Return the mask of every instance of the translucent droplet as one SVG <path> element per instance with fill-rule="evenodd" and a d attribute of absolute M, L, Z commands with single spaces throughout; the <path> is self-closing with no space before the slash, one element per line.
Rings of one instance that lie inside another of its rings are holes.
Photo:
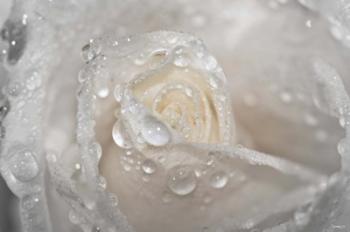
<path fill-rule="evenodd" d="M 21 205 L 23 209 L 28 210 L 30 210 L 34 208 L 38 203 L 40 201 L 38 196 L 35 194 L 31 195 L 28 195 L 23 197 L 21 201 Z"/>
<path fill-rule="evenodd" d="M 114 125 L 113 127 L 112 136 L 114 141 L 119 147 L 123 148 L 128 149 L 132 147 L 132 142 L 123 124 L 119 119 Z"/>
<path fill-rule="evenodd" d="M 343 139 L 338 143 L 337 147 L 338 153 L 343 155 L 344 154 L 346 153 L 347 145 L 347 141 L 344 139 Z"/>
<path fill-rule="evenodd" d="M 122 93 L 122 89 L 121 85 L 116 85 L 114 89 L 114 92 L 113 92 L 115 100 L 118 102 L 121 102 L 123 94 Z"/>
<path fill-rule="evenodd" d="M 212 56 L 207 56 L 206 59 L 205 66 L 208 71 L 214 70 L 217 66 L 218 64 L 216 59 Z"/>
<path fill-rule="evenodd" d="M 6 130 L 4 126 L 0 124 L 0 147 L 1 145 L 2 139 L 4 138 L 6 134 Z"/>
<path fill-rule="evenodd" d="M 8 41 L 9 45 L 10 45 L 7 54 L 8 54 L 7 59 L 9 64 L 15 64 L 20 59 L 24 52 L 27 40 L 27 25 L 22 23 L 22 18 L 17 18 L 19 19 L 8 19 L 5 23 L 3 28 L 1 32 L 1 36 L 4 40 Z"/>
<path fill-rule="evenodd" d="M 39 87 L 40 87 L 41 83 L 42 83 L 41 78 L 37 72 L 34 72 L 26 81 L 26 86 L 29 90 L 33 90 Z"/>
<path fill-rule="evenodd" d="M 226 186 L 226 185 L 228 181 L 228 177 L 226 173 L 227 172 L 221 171 L 216 171 L 210 178 L 210 184 L 213 188 L 220 189 Z"/>
<path fill-rule="evenodd" d="M 214 77 L 210 77 L 209 79 L 209 83 L 210 87 L 214 89 L 218 88 L 218 83 L 216 78 Z"/>
<path fill-rule="evenodd" d="M 182 55 L 180 55 L 176 57 L 173 63 L 174 63 L 175 66 L 180 67 L 186 67 L 188 66 L 190 62 L 188 58 Z"/>
<path fill-rule="evenodd" d="M 192 19 L 192 23 L 194 27 L 202 27 L 204 26 L 206 22 L 206 18 L 203 16 L 205 15 L 199 14 L 195 15 L 194 15 Z"/>
<path fill-rule="evenodd" d="M 68 217 L 71 223 L 75 224 L 79 224 L 80 223 L 80 219 L 78 215 L 72 210 L 70 212 L 69 210 Z"/>
<path fill-rule="evenodd" d="M 154 117 L 152 116 L 146 116 L 144 119 L 141 130 L 141 133 L 144 140 L 149 144 L 155 146 L 161 146 L 166 145 L 170 140 L 170 136 L 171 138 L 170 132 L 166 125 Z"/>
<path fill-rule="evenodd" d="M 146 159 L 142 164 L 142 169 L 144 173 L 149 174 L 153 174 L 156 170 L 156 165 L 154 161 L 150 159 Z"/>
<path fill-rule="evenodd" d="M 6 94 L 10 95 L 8 96 L 11 97 L 16 97 L 21 93 L 22 89 L 21 84 L 17 82 L 13 81 L 11 81 L 8 85 L 8 86 L 5 90 Z"/>
<path fill-rule="evenodd" d="M 124 171 L 129 172 L 130 171 L 132 167 L 128 164 L 124 162 L 122 162 L 122 164 Z"/>
<path fill-rule="evenodd" d="M 167 184 L 169 188 L 174 194 L 182 196 L 188 195 L 194 191 L 197 185 L 197 180 L 194 172 L 190 167 L 186 166 L 180 166 L 173 168 L 169 173 L 168 180 Z"/>
<path fill-rule="evenodd" d="M 102 232 L 101 228 L 97 226 L 93 226 L 91 230 L 91 232 Z"/>
<path fill-rule="evenodd" d="M 308 208 L 305 208 L 297 210 L 294 214 L 294 220 L 296 224 L 296 225 L 301 227 L 306 226 L 309 222 L 310 217 L 309 217 L 310 215 L 309 214 L 310 212 Z"/>
<path fill-rule="evenodd" d="M 49 163 L 53 163 L 57 162 L 57 158 L 55 154 L 51 152 L 49 152 L 46 156 L 46 158 Z"/>
<path fill-rule="evenodd" d="M 310 126 L 316 126 L 318 124 L 318 120 L 317 119 L 314 115 L 310 114 L 306 114 L 304 117 L 305 123 Z"/>
<path fill-rule="evenodd" d="M 111 194 L 110 193 L 109 198 L 111 201 L 113 206 L 117 206 L 119 204 L 119 200 L 117 196 L 113 194 Z"/>
<path fill-rule="evenodd" d="M 163 193 L 162 198 L 162 202 L 164 203 L 168 203 L 172 201 L 172 197 L 171 194 L 167 193 L 169 192 L 164 192 L 166 193 Z"/>
<path fill-rule="evenodd" d="M 101 158 L 102 154 L 102 149 L 101 145 L 97 142 L 95 142 L 89 145 L 89 153 L 93 156 L 97 157 L 98 161 Z"/>
<path fill-rule="evenodd" d="M 10 107 L 10 104 L 8 100 L 6 99 L 1 99 L 0 102 L 0 122 L 4 119 L 9 111 Z"/>
<path fill-rule="evenodd" d="M 101 51 L 101 46 L 94 42 L 90 43 L 89 43 L 82 47 L 81 55 L 84 61 L 89 61 L 93 59 L 99 55 Z"/>
<path fill-rule="evenodd" d="M 11 158 L 10 159 L 11 171 L 15 178 L 19 180 L 19 181 L 26 182 L 31 180 L 37 176 L 39 172 L 39 166 L 36 160 L 35 156 L 33 152 L 29 150 L 22 150 L 24 151 L 19 151 L 13 154 Z"/>
<path fill-rule="evenodd" d="M 292 97 L 290 93 L 286 92 L 282 92 L 280 95 L 280 97 L 282 101 L 282 102 L 286 103 L 290 103 L 292 101 Z"/>
<path fill-rule="evenodd" d="M 101 98 L 106 98 L 109 94 L 109 88 L 106 86 L 100 86 L 97 90 L 97 96 Z"/>
<path fill-rule="evenodd" d="M 339 122 L 340 126 L 344 128 L 346 124 L 346 120 L 342 115 L 339 119 Z"/>
<path fill-rule="evenodd" d="M 312 21 L 311 20 L 307 20 L 305 23 L 305 25 L 307 28 L 311 28 L 312 26 Z"/>
<path fill-rule="evenodd" d="M 212 201 L 213 200 L 211 196 L 207 195 L 209 196 L 205 196 L 203 200 L 204 203 L 206 204 L 210 204 Z"/>

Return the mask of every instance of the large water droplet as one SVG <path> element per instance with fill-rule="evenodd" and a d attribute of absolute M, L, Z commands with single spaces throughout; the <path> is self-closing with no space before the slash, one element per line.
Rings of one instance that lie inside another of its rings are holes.
<path fill-rule="evenodd" d="M 19 180 L 19 181 L 26 182 L 31 180 L 37 176 L 39 172 L 39 166 L 36 160 L 35 156 L 33 152 L 29 150 L 23 150 L 21 151 L 15 152 L 10 159 L 10 163 L 11 171 L 15 178 Z"/>
<path fill-rule="evenodd" d="M 150 159 L 146 159 L 142 164 L 142 169 L 144 173 L 149 174 L 153 174 L 156 170 L 156 165 L 154 161 Z"/>
<path fill-rule="evenodd" d="M 149 144 L 155 146 L 161 146 L 166 145 L 170 140 L 170 136 L 171 138 L 170 132 L 166 125 L 154 117 L 152 116 L 146 116 L 142 125 L 141 132 L 142 135 L 145 141 Z"/>
<path fill-rule="evenodd" d="M 128 149 L 132 147 L 132 142 L 127 132 L 125 127 L 121 121 L 119 120 L 114 124 L 113 128 L 112 135 L 114 141 L 118 146 L 123 148 Z"/>
<path fill-rule="evenodd" d="M 193 192 L 195 189 L 197 185 L 197 180 L 194 172 L 190 167 L 186 166 L 179 166 L 174 168 L 169 172 L 169 173 L 167 185 L 172 192 L 178 195 L 183 196 L 187 195 Z"/>
<path fill-rule="evenodd" d="M 210 178 L 210 184 L 213 188 L 220 189 L 226 186 L 226 185 L 228 181 L 228 177 L 226 173 L 227 172 L 222 171 L 218 171 L 214 173 L 213 173 L 211 177 Z"/>
<path fill-rule="evenodd" d="M 27 23 L 25 24 L 22 23 L 22 18 L 18 19 L 8 19 L 5 23 L 3 28 L 1 32 L 1 36 L 3 40 L 6 40 L 9 44 L 9 48 L 7 52 L 8 56 L 7 57 L 9 64 L 15 64 L 20 59 L 23 54 L 26 45 L 27 33 Z"/>
<path fill-rule="evenodd" d="M 38 203 L 40 201 L 38 196 L 35 194 L 31 195 L 27 195 L 22 198 L 21 203 L 22 208 L 26 210 L 30 210 L 34 208 Z"/>

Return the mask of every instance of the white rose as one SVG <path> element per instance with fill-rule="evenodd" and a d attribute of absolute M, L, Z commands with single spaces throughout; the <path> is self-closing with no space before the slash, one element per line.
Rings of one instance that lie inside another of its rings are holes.
<path fill-rule="evenodd" d="M 281 197 L 287 194 L 307 194 L 310 189 L 298 189 L 298 185 L 317 183 L 321 180 L 321 176 L 287 161 L 239 148 L 234 148 L 234 122 L 229 93 L 225 86 L 226 79 L 216 60 L 208 53 L 200 40 L 185 34 L 170 32 L 155 32 L 148 34 L 120 39 L 116 42 L 110 39 L 99 41 L 89 45 L 90 60 L 81 77 L 79 124 L 78 137 L 82 146 L 94 139 L 102 146 L 102 156 L 99 165 L 99 172 L 105 179 L 108 191 L 118 196 L 120 210 L 126 217 L 129 223 L 138 231 L 162 231 L 165 227 L 169 231 L 199 231 L 206 228 L 242 228 L 250 219 L 264 211 L 264 201 Z M 291 210 L 298 205 L 309 202 L 310 198 L 306 197 L 303 202 L 291 200 L 290 204 L 281 210 Z M 261 170 L 256 170 L 259 176 L 258 180 L 249 173 L 256 164 L 262 165 Z M 271 178 L 277 171 L 285 172 L 278 178 Z M 281 182 L 290 181 L 290 187 L 281 187 Z M 250 210 L 254 202 L 259 202 L 254 212 Z M 263 219 L 259 219 L 250 226 L 257 226 Z M 224 222 L 230 218 L 235 218 L 234 222 Z M 267 214 L 264 218 L 274 215 Z M 96 94 L 97 98 L 93 97 L 92 93 Z M 89 151 L 83 148 L 83 152 Z"/>
<path fill-rule="evenodd" d="M 347 137 L 337 146 L 340 157 L 334 149 L 349 127 L 349 100 L 339 76 L 333 68 L 323 63 L 309 64 L 312 55 L 327 57 L 330 63 L 342 63 L 333 39 L 328 37 L 322 21 L 310 16 L 305 9 L 296 10 L 298 4 L 268 4 L 280 10 L 272 10 L 258 1 L 238 1 L 231 5 L 224 1 L 216 1 L 213 5 L 194 0 L 185 4 L 181 1 L 154 3 L 133 14 L 136 2 L 109 1 L 107 5 L 96 1 L 62 1 L 15 3 L 9 22 L 9 41 L 0 41 L 1 59 L 12 53 L 10 63 L 1 67 L 0 78 L 9 79 L 3 91 L 8 101 L 0 108 L 1 124 L 1 173 L 11 189 L 21 200 L 20 207 L 24 230 L 31 232 L 50 231 L 77 231 L 76 224 L 87 232 L 207 231 L 319 231 L 333 214 L 338 195 L 344 190 L 349 168 Z M 195 37 L 179 33 L 159 32 L 115 40 L 114 36 L 91 43 L 83 48 L 83 56 L 87 64 L 79 77 L 77 126 L 75 105 L 76 75 L 81 64 L 76 49 L 92 35 L 116 29 L 118 36 L 126 34 L 169 27 L 197 33 L 212 47 L 229 76 L 226 80 L 218 63 Z M 274 154 L 268 155 L 239 146 L 242 142 L 250 148 Z M 314 43 L 313 35 L 317 35 L 321 43 Z M 234 104 L 236 129 L 233 114 L 230 108 Z M 216 12 L 225 9 L 222 15 Z"/>

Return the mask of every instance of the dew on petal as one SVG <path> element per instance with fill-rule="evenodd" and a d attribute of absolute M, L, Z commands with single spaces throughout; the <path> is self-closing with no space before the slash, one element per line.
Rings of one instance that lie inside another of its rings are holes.
<path fill-rule="evenodd" d="M 150 159 L 146 159 L 142 164 L 142 169 L 144 173 L 149 174 L 153 174 L 156 170 L 156 165 L 154 161 Z"/>
<path fill-rule="evenodd" d="M 124 128 L 124 126 L 121 121 L 118 120 L 114 125 L 113 127 L 112 136 L 115 143 L 120 147 L 126 149 L 128 149 L 132 147 L 132 142 L 128 134 L 127 133 L 126 128 Z"/>
<path fill-rule="evenodd" d="M 22 200 L 21 199 L 21 204 L 22 208 L 26 210 L 30 210 L 34 208 L 39 202 L 40 201 L 39 196 L 38 196 L 35 194 L 31 195 L 28 195 L 24 196 Z"/>
<path fill-rule="evenodd" d="M 190 167 L 186 166 L 180 166 L 174 168 L 169 172 L 168 181 L 167 185 L 172 192 L 177 195 L 184 196 L 189 194 L 193 192 L 195 189 L 197 185 L 197 179 L 194 172 Z"/>
<path fill-rule="evenodd" d="M 228 182 L 228 177 L 226 173 L 227 172 L 222 171 L 218 171 L 214 173 L 213 173 L 210 178 L 210 184 L 213 188 L 220 189 L 225 187 Z"/>
<path fill-rule="evenodd" d="M 10 163 L 11 171 L 15 178 L 19 180 L 19 181 L 26 182 L 31 180 L 37 176 L 39 172 L 39 166 L 36 160 L 35 155 L 32 151 L 28 150 L 21 150 L 23 151 L 18 151 L 14 153 L 10 159 Z"/>
<path fill-rule="evenodd" d="M 166 125 L 154 117 L 152 116 L 146 116 L 142 125 L 141 132 L 142 135 L 144 140 L 149 144 L 155 146 L 163 146 L 167 144 L 170 140 L 171 135 L 169 130 Z"/>

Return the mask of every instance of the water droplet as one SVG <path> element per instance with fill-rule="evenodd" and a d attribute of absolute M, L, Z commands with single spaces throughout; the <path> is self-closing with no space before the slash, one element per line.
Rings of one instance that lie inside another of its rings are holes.
<path fill-rule="evenodd" d="M 17 82 L 13 81 L 11 81 L 8 85 L 8 87 L 4 89 L 4 92 L 10 96 L 8 97 L 16 97 L 21 93 L 22 89 L 21 84 Z"/>
<path fill-rule="evenodd" d="M 174 62 L 173 62 L 175 66 L 180 67 L 186 67 L 188 66 L 190 62 L 188 58 L 183 55 L 181 55 L 177 56 L 174 60 Z"/>
<path fill-rule="evenodd" d="M 55 154 L 51 152 L 49 152 L 48 154 L 47 152 L 46 158 L 49 163 L 53 163 L 57 162 L 57 158 Z"/>
<path fill-rule="evenodd" d="M 294 220 L 297 226 L 298 226 L 302 227 L 307 225 L 309 221 L 310 217 L 309 213 L 309 209 L 307 208 L 303 209 L 301 209 L 297 210 L 294 214 Z"/>
<path fill-rule="evenodd" d="M 346 124 L 346 120 L 342 115 L 339 119 L 339 122 L 340 126 L 344 128 Z"/>
<path fill-rule="evenodd" d="M 209 83 L 210 87 L 214 89 L 218 88 L 218 82 L 216 78 L 214 77 L 210 77 L 209 79 Z"/>
<path fill-rule="evenodd" d="M 314 115 L 310 114 L 306 114 L 304 117 L 304 120 L 307 125 L 312 126 L 316 126 L 318 124 L 318 120 L 317 119 Z"/>
<path fill-rule="evenodd" d="M 194 27 L 203 27 L 205 25 L 206 21 L 206 19 L 204 15 L 200 14 L 195 14 L 197 15 L 194 15 L 192 19 L 192 23 Z"/>
<path fill-rule="evenodd" d="M 206 57 L 206 59 L 205 66 L 208 71 L 214 70 L 217 67 L 218 63 L 216 59 L 212 56 L 210 56 L 210 55 Z"/>
<path fill-rule="evenodd" d="M 162 202 L 165 203 L 170 203 L 172 200 L 172 195 L 167 192 L 164 192 L 162 196 Z"/>
<path fill-rule="evenodd" d="M 5 23 L 3 28 L 1 32 L 1 37 L 9 43 L 9 49 L 7 53 L 8 54 L 7 59 L 10 65 L 11 64 L 15 64 L 20 59 L 24 52 L 26 44 L 27 34 L 27 25 L 22 23 L 22 18 L 18 18 L 16 19 L 8 19 Z"/>
<path fill-rule="evenodd" d="M 172 192 L 178 195 L 183 196 L 187 195 L 193 192 L 195 189 L 197 185 L 197 180 L 195 175 L 193 171 L 190 167 L 186 166 L 180 166 L 173 168 L 169 173 L 167 185 Z"/>
<path fill-rule="evenodd" d="M 75 224 L 79 224 L 80 223 L 80 219 L 78 215 L 72 210 L 70 212 L 69 210 L 68 217 L 71 223 Z"/>
<path fill-rule="evenodd" d="M 129 172 L 130 171 L 132 167 L 128 164 L 126 162 L 122 162 L 122 164 L 124 171 Z"/>
<path fill-rule="evenodd" d="M 282 92 L 280 95 L 280 97 L 282 101 L 282 102 L 286 103 L 290 103 L 292 101 L 292 97 L 290 93 L 286 92 Z"/>
<path fill-rule="evenodd" d="M 27 25 L 28 21 L 28 15 L 27 14 L 23 14 L 22 17 L 22 23 L 23 25 Z"/>
<path fill-rule="evenodd" d="M 91 42 L 82 47 L 81 55 L 84 61 L 90 61 L 99 55 L 101 51 L 101 46 L 98 44 L 94 42 Z"/>
<path fill-rule="evenodd" d="M 203 200 L 205 204 L 210 204 L 212 201 L 213 200 L 211 196 L 207 195 L 208 196 L 205 196 Z"/>
<path fill-rule="evenodd" d="M 114 89 L 114 92 L 113 92 L 115 100 L 118 102 L 121 102 L 123 94 L 123 91 L 121 85 L 116 85 Z"/>
<path fill-rule="evenodd" d="M 9 162 L 10 162 L 11 171 L 15 178 L 19 180 L 19 181 L 26 182 L 31 180 L 37 176 L 39 172 L 39 166 L 36 160 L 35 156 L 33 152 L 29 150 L 21 150 L 23 151 L 18 151 L 13 154 L 12 155 Z"/>
<path fill-rule="evenodd" d="M 143 169 L 144 173 L 149 174 L 153 174 L 156 170 L 156 165 L 154 161 L 150 159 L 146 159 L 142 164 L 142 171 Z"/>
<path fill-rule="evenodd" d="M 119 120 L 114 124 L 113 128 L 112 135 L 114 141 L 119 147 L 123 148 L 128 149 L 132 147 L 132 142 L 129 136 L 123 123 Z"/>
<path fill-rule="evenodd" d="M 42 83 L 41 78 L 37 72 L 34 72 L 26 81 L 26 86 L 29 90 L 33 90 L 39 87 L 40 87 L 41 83 Z"/>
<path fill-rule="evenodd" d="M 347 142 L 346 140 L 342 140 L 338 143 L 337 148 L 338 153 L 343 155 L 344 153 L 345 155 Z"/>
<path fill-rule="evenodd" d="M 93 142 L 95 143 L 91 143 L 89 146 L 89 153 L 93 156 L 97 157 L 98 161 L 101 158 L 102 154 L 102 149 L 101 145 L 97 142 Z"/>
<path fill-rule="evenodd" d="M 210 178 L 210 184 L 213 188 L 220 189 L 225 187 L 228 181 L 228 177 L 226 173 L 227 172 L 221 171 L 216 171 Z"/>
<path fill-rule="evenodd" d="M 22 198 L 21 203 L 22 208 L 26 210 L 30 210 L 34 208 L 38 203 L 40 201 L 38 196 L 35 194 L 31 195 L 27 195 Z"/>
<path fill-rule="evenodd" d="M 311 20 L 307 20 L 305 23 L 305 25 L 307 28 L 311 28 L 312 26 L 312 21 Z"/>
<path fill-rule="evenodd" d="M 101 232 L 102 231 L 100 227 L 96 226 L 93 226 L 91 230 L 91 232 Z"/>
<path fill-rule="evenodd" d="M 105 98 L 109 95 L 109 91 L 108 87 L 102 87 L 98 89 L 97 92 L 97 96 L 101 98 Z"/>
<path fill-rule="evenodd" d="M 10 107 L 10 104 L 8 100 L 3 98 L 3 99 L 0 100 L 0 122 L 4 119 L 9 111 Z"/>
<path fill-rule="evenodd" d="M 6 130 L 4 126 L 0 124 L 0 147 L 1 145 L 2 139 L 4 138 L 6 134 Z"/>
<path fill-rule="evenodd" d="M 144 119 L 141 130 L 141 133 L 145 141 L 149 144 L 155 146 L 163 146 L 167 144 L 170 140 L 171 135 L 169 130 L 166 125 L 154 117 L 152 116 L 146 116 Z"/>

